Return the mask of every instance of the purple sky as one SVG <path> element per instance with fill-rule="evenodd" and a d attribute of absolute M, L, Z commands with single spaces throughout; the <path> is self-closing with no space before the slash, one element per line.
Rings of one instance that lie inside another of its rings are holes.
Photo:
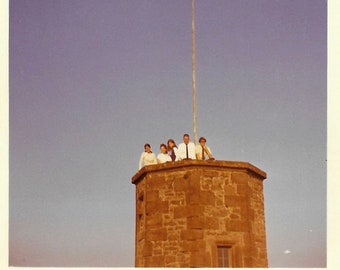
<path fill-rule="evenodd" d="M 10 111 L 9 194 L 9 262 L 15 266 L 134 266 L 135 188 L 130 179 L 137 172 L 139 159 L 144 143 L 149 142 L 155 153 L 159 152 L 158 146 L 170 137 L 179 143 L 184 132 L 192 135 L 191 70 L 191 0 L 107 0 L 63 0 L 10 0 L 9 100 Z M 327 2 L 323 0 L 238 0 L 196 0 L 197 128 L 199 136 L 204 136 L 217 159 L 247 161 L 267 172 L 268 178 L 264 183 L 268 258 L 270 267 L 326 267 L 326 206 L 327 34 Z"/>

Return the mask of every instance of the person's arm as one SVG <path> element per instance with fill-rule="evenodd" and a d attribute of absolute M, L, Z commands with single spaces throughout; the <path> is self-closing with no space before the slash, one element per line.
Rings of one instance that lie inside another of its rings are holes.
<path fill-rule="evenodd" d="M 179 151 L 177 147 L 173 147 L 173 149 L 172 150 L 174 151 L 176 158 L 175 156 L 175 161 L 178 161 L 180 157 Z"/>
<path fill-rule="evenodd" d="M 191 147 L 189 147 L 189 158 L 194 159 L 196 159 L 196 145 L 193 143 L 191 143 Z"/>
<path fill-rule="evenodd" d="M 144 154 L 146 152 L 143 152 L 140 157 L 139 165 L 139 169 L 143 168 L 142 167 L 143 160 Z"/>
<path fill-rule="evenodd" d="M 154 164 L 157 164 L 158 162 L 158 161 L 155 154 L 153 152 L 154 160 Z"/>
<path fill-rule="evenodd" d="M 195 147 L 195 151 L 196 159 L 201 159 L 200 156 L 200 152 L 199 147 L 197 144 Z"/>
<path fill-rule="evenodd" d="M 185 150 L 183 146 L 185 145 L 181 143 L 178 147 L 176 156 L 176 160 L 182 160 L 185 155 Z"/>
<path fill-rule="evenodd" d="M 204 146 L 206 147 L 204 148 L 206 153 L 207 153 L 207 154 L 209 158 L 210 159 L 214 159 L 214 158 L 210 149 L 208 146 Z"/>

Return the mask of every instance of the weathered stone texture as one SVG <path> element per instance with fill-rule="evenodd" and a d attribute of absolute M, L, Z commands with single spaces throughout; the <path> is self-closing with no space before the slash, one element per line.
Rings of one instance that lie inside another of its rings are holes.
<path fill-rule="evenodd" d="M 265 173 L 252 165 L 244 162 L 216 161 L 202 161 L 192 160 L 148 166 L 143 168 L 131 179 L 136 186 L 136 242 L 135 267 L 218 267 L 217 247 L 221 245 L 231 247 L 231 253 L 230 258 L 232 267 L 267 267 L 266 235 L 265 228 L 263 186 L 263 181 L 266 177 Z"/>

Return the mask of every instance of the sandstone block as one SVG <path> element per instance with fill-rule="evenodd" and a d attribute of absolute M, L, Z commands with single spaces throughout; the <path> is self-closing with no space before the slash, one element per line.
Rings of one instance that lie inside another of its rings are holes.
<path fill-rule="evenodd" d="M 218 177 L 220 173 L 219 171 L 213 170 L 204 170 L 204 173 L 203 171 L 204 176 L 211 177 Z"/>
<path fill-rule="evenodd" d="M 181 233 L 181 239 L 184 240 L 196 240 L 203 239 L 203 230 L 199 229 L 188 229 L 186 230 L 182 230 Z"/>
<path fill-rule="evenodd" d="M 176 260 L 176 256 L 174 255 L 167 255 L 169 256 L 165 256 L 164 261 L 165 259 L 165 266 L 168 267 L 177 267 L 179 266 Z"/>
<path fill-rule="evenodd" d="M 251 190 L 247 184 L 239 184 L 237 187 L 237 192 L 239 195 L 250 196 L 251 196 L 252 191 Z"/>
<path fill-rule="evenodd" d="M 157 190 L 151 190 L 147 192 L 146 202 L 147 200 L 147 202 L 158 201 L 159 199 L 159 191 Z"/>
<path fill-rule="evenodd" d="M 206 177 L 202 177 L 200 185 L 200 189 L 203 190 L 211 190 L 213 183 L 213 179 L 212 177 L 208 177 L 204 176 Z"/>
<path fill-rule="evenodd" d="M 178 251 L 183 252 L 190 252 L 194 251 L 205 250 L 206 246 L 206 242 L 203 240 L 195 240 L 191 241 L 190 240 L 186 241 L 180 241 L 178 245 L 179 247 Z"/>
<path fill-rule="evenodd" d="M 152 215 L 158 213 L 167 213 L 169 210 L 169 205 L 168 201 L 163 201 L 159 202 L 159 201 L 157 202 L 148 202 L 146 205 L 146 214 L 148 215 Z"/>
<path fill-rule="evenodd" d="M 173 230 L 175 231 L 168 231 L 167 233 L 169 242 L 170 241 L 176 241 L 180 240 L 180 232 L 177 230 Z"/>
<path fill-rule="evenodd" d="M 200 203 L 203 205 L 215 205 L 215 201 L 216 199 L 213 192 L 209 191 L 201 191 L 200 194 L 199 199 L 200 197 Z"/>
<path fill-rule="evenodd" d="M 246 196 L 236 195 L 232 195 L 228 196 L 224 196 L 225 205 L 228 207 L 238 207 L 245 208 L 247 207 L 248 199 Z"/>
<path fill-rule="evenodd" d="M 224 188 L 224 194 L 228 196 L 231 196 L 236 195 L 236 191 L 234 186 L 232 185 L 225 185 Z"/>
<path fill-rule="evenodd" d="M 252 257 L 246 256 L 244 258 L 244 267 L 248 268 L 253 266 L 254 267 L 253 261 Z"/>
<path fill-rule="evenodd" d="M 248 232 L 249 230 L 249 222 L 247 221 L 234 220 L 230 220 L 226 222 L 226 229 L 227 231 L 238 232 Z"/>
<path fill-rule="evenodd" d="M 151 242 L 146 242 L 143 247 L 143 256 L 152 256 L 153 254 L 153 246 Z"/>
<path fill-rule="evenodd" d="M 148 229 L 157 228 L 161 227 L 163 222 L 163 220 L 162 215 L 158 214 L 154 214 L 156 215 L 150 215 L 146 220 L 146 225 Z"/>
<path fill-rule="evenodd" d="M 201 216 L 197 217 L 191 217 L 187 218 L 187 228 L 190 229 L 209 229 L 207 230 L 216 229 L 214 230 L 219 229 L 219 221 L 217 217 L 210 217 Z"/>
<path fill-rule="evenodd" d="M 211 265 L 211 257 L 210 253 L 206 252 L 192 252 L 190 258 L 190 266 L 193 267 L 203 267 L 207 265 Z"/>
<path fill-rule="evenodd" d="M 148 179 L 146 187 L 147 190 L 155 190 L 162 189 L 166 187 L 165 178 L 166 177 L 159 175 L 161 176 L 156 177 L 152 177 L 152 179 Z"/>
<path fill-rule="evenodd" d="M 187 189 L 188 183 L 183 179 L 179 178 L 181 179 L 176 178 L 173 182 L 174 184 L 174 191 L 177 192 L 182 192 L 187 191 Z"/>
<path fill-rule="evenodd" d="M 190 229 L 202 229 L 202 224 L 204 223 L 204 219 L 203 216 L 197 216 L 193 217 L 188 217 L 187 220 L 187 228 Z"/>
<path fill-rule="evenodd" d="M 175 208 L 174 209 L 174 218 L 184 218 L 194 216 L 199 216 L 203 214 L 204 212 L 204 206 L 198 205 L 192 205 L 188 206 L 179 206 Z"/>
<path fill-rule="evenodd" d="M 164 256 L 160 255 L 156 256 L 152 256 L 148 257 L 145 258 L 145 264 L 146 266 L 151 265 L 156 265 L 162 267 L 166 266 L 165 265 Z"/>
<path fill-rule="evenodd" d="M 148 241 L 162 241 L 167 240 L 167 232 L 166 228 L 159 228 L 157 229 L 148 229 L 145 233 L 145 240 Z"/>

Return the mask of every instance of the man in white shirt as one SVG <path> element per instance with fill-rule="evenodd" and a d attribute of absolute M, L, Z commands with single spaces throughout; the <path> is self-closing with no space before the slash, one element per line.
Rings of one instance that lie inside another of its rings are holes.
<path fill-rule="evenodd" d="M 178 153 L 179 157 L 178 158 L 179 160 L 188 159 L 196 159 L 195 148 L 195 144 L 192 142 L 190 142 L 190 137 L 188 134 L 184 134 L 183 137 L 183 143 L 179 144 L 178 149 Z"/>
<path fill-rule="evenodd" d="M 209 147 L 206 144 L 206 139 L 203 137 L 202 136 L 199 140 L 199 145 L 196 145 L 196 158 L 199 160 L 206 160 L 204 159 L 209 158 L 209 160 L 214 160 L 214 158 Z"/>

